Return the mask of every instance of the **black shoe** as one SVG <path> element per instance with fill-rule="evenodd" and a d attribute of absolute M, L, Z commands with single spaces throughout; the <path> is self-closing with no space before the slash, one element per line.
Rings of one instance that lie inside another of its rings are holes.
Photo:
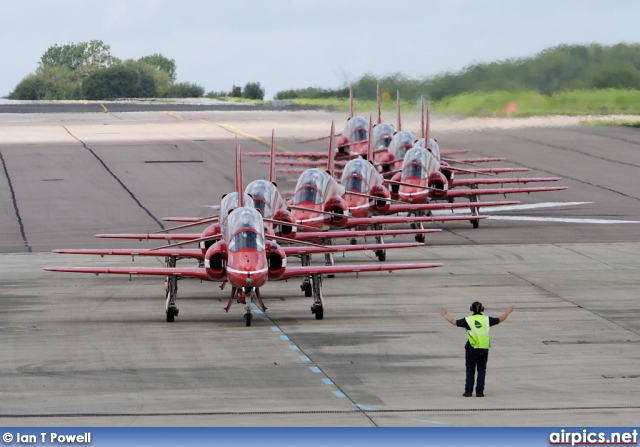
<path fill-rule="evenodd" d="M 463 393 L 462 396 L 467 397 L 472 397 L 472 394 L 470 393 Z"/>
<path fill-rule="evenodd" d="M 476 397 L 484 397 L 484 394 L 482 393 L 478 393 L 477 392 Z"/>

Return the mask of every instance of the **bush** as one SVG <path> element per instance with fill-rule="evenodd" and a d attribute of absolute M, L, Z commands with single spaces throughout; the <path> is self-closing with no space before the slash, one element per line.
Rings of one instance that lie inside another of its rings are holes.
<path fill-rule="evenodd" d="M 255 83 L 247 83 L 245 87 L 244 91 L 242 95 L 243 98 L 250 99 L 263 100 L 265 92 L 261 87 L 259 82 Z"/>
<path fill-rule="evenodd" d="M 154 79 L 151 75 L 135 66 L 135 63 L 126 63 L 110 67 L 92 72 L 82 83 L 82 91 L 85 98 L 92 100 L 98 100 L 122 98 L 147 98 L 156 96 L 156 84 Z"/>
<path fill-rule="evenodd" d="M 186 82 L 171 85 L 169 92 L 169 97 L 176 98 L 181 98 L 200 97 L 204 96 L 205 91 L 203 87 L 199 85 Z"/>

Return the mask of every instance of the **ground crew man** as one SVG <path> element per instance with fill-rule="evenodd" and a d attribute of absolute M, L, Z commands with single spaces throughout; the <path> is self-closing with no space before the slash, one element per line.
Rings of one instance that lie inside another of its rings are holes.
<path fill-rule="evenodd" d="M 474 313 L 471 316 L 457 320 L 448 315 L 446 310 L 442 306 L 440 309 L 442 316 L 454 326 L 466 328 L 467 332 L 468 340 L 465 346 L 466 376 L 464 397 L 471 397 L 472 395 L 476 367 L 478 372 L 476 387 L 476 397 L 484 397 L 484 390 L 486 371 L 486 367 L 490 345 L 490 327 L 503 322 L 514 309 L 514 305 L 509 306 L 503 315 L 497 318 L 482 315 L 484 308 L 480 302 L 476 301 L 471 305 L 470 310 Z"/>

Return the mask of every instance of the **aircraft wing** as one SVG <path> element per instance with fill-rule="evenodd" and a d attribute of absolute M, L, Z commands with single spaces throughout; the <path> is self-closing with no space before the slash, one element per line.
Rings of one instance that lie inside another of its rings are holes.
<path fill-rule="evenodd" d="M 409 235 L 440 232 L 442 229 L 396 229 L 374 230 L 357 230 L 341 230 L 329 231 L 307 232 L 300 232 L 296 234 L 296 239 L 303 240 L 316 240 L 342 238 L 373 237 L 378 236 L 386 236 Z"/>
<path fill-rule="evenodd" d="M 121 234 L 99 234 L 94 237 L 100 238 L 123 239 L 137 239 L 141 241 L 144 240 L 191 240 L 200 238 L 202 235 L 202 233 L 174 233 L 176 234 L 164 233 L 128 234 L 123 233 Z"/>
<path fill-rule="evenodd" d="M 441 222 L 459 220 L 467 221 L 477 219 L 485 219 L 487 216 L 463 216 L 457 215 L 445 216 L 439 215 L 437 216 L 420 216 L 416 217 L 388 216 L 378 216 L 363 218 L 357 218 L 349 217 L 347 224 L 349 226 L 364 226 L 376 224 L 384 225 L 385 224 L 408 223 L 420 223 Z"/>
<path fill-rule="evenodd" d="M 424 243 L 388 243 L 384 244 L 360 244 L 330 245 L 326 247 L 318 247 L 306 246 L 302 247 L 294 246 L 289 246 L 281 247 L 287 256 L 291 255 L 320 253 L 335 252 L 360 251 L 367 250 L 381 250 L 401 248 L 408 248 L 420 246 L 424 246 Z"/>
<path fill-rule="evenodd" d="M 560 177 L 532 177 L 530 178 L 481 178 L 459 179 L 455 179 L 449 184 L 450 188 L 462 186 L 495 184 L 512 183 L 522 183 L 524 184 L 532 182 L 549 182 L 562 180 Z"/>
<path fill-rule="evenodd" d="M 122 256 L 132 256 L 165 257 L 176 256 L 179 258 L 192 258 L 202 260 L 204 257 L 201 249 L 182 249 L 171 248 L 167 249 L 150 250 L 130 249 L 59 249 L 53 250 L 54 253 L 63 254 L 97 255 L 102 257 L 111 255 Z"/>
<path fill-rule="evenodd" d="M 326 159 L 328 156 L 327 152 L 277 152 L 274 154 L 276 157 L 295 158 L 305 158 L 309 157 L 318 158 L 322 158 Z M 270 157 L 270 152 L 249 152 L 245 153 L 243 152 L 242 156 L 259 157 Z"/>
<path fill-rule="evenodd" d="M 531 169 L 522 167 L 510 168 L 483 168 L 463 169 L 458 168 L 454 167 L 448 166 L 445 168 L 444 166 L 443 168 L 453 171 L 458 174 L 483 174 L 520 172 L 526 172 L 531 171 Z"/>
<path fill-rule="evenodd" d="M 211 281 L 204 268 L 190 268 L 168 267 L 144 267 L 140 268 L 128 267 L 46 267 L 42 270 L 49 271 L 75 273 L 91 273 L 96 275 L 105 274 L 139 275 L 148 276 L 172 276 L 192 278 L 209 281 Z"/>
<path fill-rule="evenodd" d="M 377 263 L 375 264 L 354 265 L 314 266 L 287 266 L 284 274 L 281 279 L 285 279 L 293 277 L 307 276 L 313 273 L 324 274 L 359 273 L 364 272 L 386 271 L 433 268 L 441 267 L 445 264 L 439 263 L 424 263 L 402 264 L 393 264 Z"/>
<path fill-rule="evenodd" d="M 526 187 L 524 188 L 506 188 L 484 189 L 473 189 L 457 190 L 459 189 L 448 190 L 445 200 L 450 198 L 475 196 L 484 195 L 493 195 L 523 193 L 543 192 L 565 190 L 569 187 Z"/>
<path fill-rule="evenodd" d="M 412 204 L 408 203 L 404 204 L 395 204 L 391 205 L 388 214 L 395 214 L 403 212 L 428 211 L 435 210 L 451 210 L 459 208 L 466 208 L 470 207 L 470 203 L 457 202 L 453 203 L 443 202 L 434 202 L 436 203 L 420 204 Z M 520 201 L 491 201 L 487 202 L 474 202 L 472 207 L 479 208 L 484 207 L 503 206 L 520 204 Z"/>

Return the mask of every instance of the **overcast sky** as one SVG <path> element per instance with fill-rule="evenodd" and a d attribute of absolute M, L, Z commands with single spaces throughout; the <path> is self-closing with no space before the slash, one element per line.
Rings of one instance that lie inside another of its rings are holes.
<path fill-rule="evenodd" d="M 334 89 L 369 72 L 377 76 L 400 72 L 416 79 L 448 71 L 458 71 L 473 63 L 533 56 L 546 48 L 562 44 L 611 44 L 640 42 L 640 1 L 632 0 L 347 0 L 111 0 L 103 1 L 71 0 L 10 0 L 0 2 L 0 97 L 9 94 L 21 79 L 36 70 L 40 57 L 50 46 L 99 40 L 110 46 L 112 55 L 124 60 L 159 53 L 177 62 L 177 82 L 189 81 L 201 85 L 208 91 L 229 91 L 233 85 L 243 86 L 248 82 L 260 82 L 270 100 L 277 91 L 314 86 Z"/>

